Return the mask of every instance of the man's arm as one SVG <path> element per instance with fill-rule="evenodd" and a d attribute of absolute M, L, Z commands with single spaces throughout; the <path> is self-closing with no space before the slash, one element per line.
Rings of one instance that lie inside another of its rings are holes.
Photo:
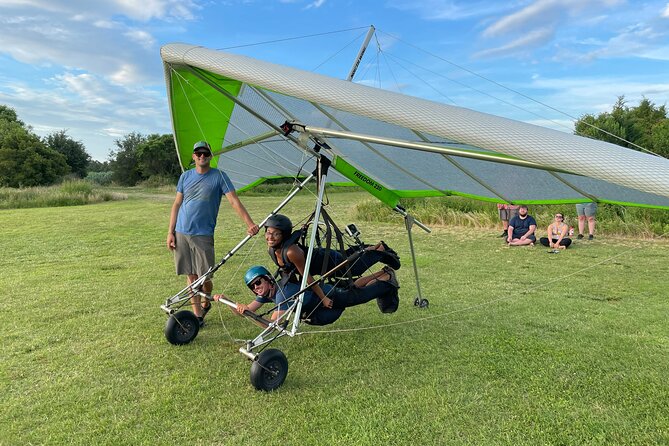
<path fill-rule="evenodd" d="M 528 236 L 533 234 L 536 229 L 536 225 L 530 225 L 529 228 L 529 230 L 525 233 L 523 237 L 527 238 Z"/>
<path fill-rule="evenodd" d="M 305 274 L 305 261 L 304 252 L 294 244 L 287 249 L 286 255 L 289 261 L 294 264 L 298 271 L 303 277 L 306 275 L 309 284 L 316 282 L 307 270 Z M 326 296 L 318 284 L 314 284 L 310 288 L 319 298 L 324 306 L 331 309 L 333 303 L 331 299 Z"/>
<path fill-rule="evenodd" d="M 234 210 L 241 219 L 246 223 L 247 227 L 247 233 L 250 235 L 256 235 L 259 231 L 259 227 L 254 222 L 248 213 L 246 209 L 241 201 L 237 195 L 235 191 L 230 191 L 225 195 Z"/>
<path fill-rule="evenodd" d="M 181 206 L 183 202 L 183 194 L 177 191 L 174 203 L 173 203 L 170 215 L 170 220 L 168 228 L 167 240 L 166 242 L 168 249 L 173 250 L 176 248 L 175 232 L 175 228 L 178 214 Z"/>

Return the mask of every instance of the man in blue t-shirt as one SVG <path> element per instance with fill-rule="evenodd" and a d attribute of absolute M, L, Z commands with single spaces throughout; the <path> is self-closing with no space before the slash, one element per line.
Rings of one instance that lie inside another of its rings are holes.
<path fill-rule="evenodd" d="M 528 207 L 525 205 L 520 205 L 518 211 L 518 215 L 512 218 L 509 223 L 507 239 L 507 243 L 511 246 L 534 245 L 536 238 L 534 234 L 537 225 L 535 220 L 532 216 L 528 214 Z"/>
<path fill-rule="evenodd" d="M 176 271 L 178 275 L 187 275 L 187 283 L 190 284 L 196 280 L 215 264 L 214 231 L 221 200 L 224 195 L 238 215 L 247 224 L 247 234 L 256 235 L 259 229 L 239 199 L 229 177 L 222 171 L 211 167 L 212 150 L 206 141 L 199 141 L 194 146 L 192 158 L 196 168 L 185 171 L 179 178 L 176 197 L 171 210 L 166 246 L 175 253 Z M 194 314 L 199 318 L 202 325 L 204 316 L 211 306 L 208 302 L 202 307 L 199 296 L 193 296 L 192 301 Z M 213 283 L 207 280 L 202 287 L 202 292 L 211 293 Z"/>
<path fill-rule="evenodd" d="M 341 315 L 345 308 L 366 303 L 376 298 L 381 312 L 390 313 L 396 311 L 399 303 L 398 292 L 399 285 L 395 275 L 395 271 L 388 267 L 373 274 L 357 279 L 351 288 L 341 288 L 328 285 L 321 285 L 322 292 L 332 300 L 332 307 L 324 306 L 318 296 L 312 291 L 308 290 L 304 292 L 302 308 L 302 318 L 308 323 L 314 325 L 326 325 L 335 322 Z M 273 303 L 275 307 L 270 319 L 276 320 L 281 314 L 289 309 L 295 295 L 300 289 L 300 285 L 290 282 L 281 286 L 276 282 L 270 272 L 263 266 L 253 266 L 245 273 L 245 283 L 256 296 L 255 300 L 246 305 L 238 303 L 235 310 L 242 315 L 246 310 L 254 312 L 266 303 Z M 225 295 L 221 294 L 217 294 L 212 297 L 217 301 Z"/>

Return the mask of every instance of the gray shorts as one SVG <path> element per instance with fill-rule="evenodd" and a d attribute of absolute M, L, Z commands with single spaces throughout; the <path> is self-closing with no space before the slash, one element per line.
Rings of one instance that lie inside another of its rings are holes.
<path fill-rule="evenodd" d="M 596 215 L 597 207 L 597 203 L 593 202 L 588 203 L 584 203 L 576 204 L 577 215 L 580 216 L 594 217 Z"/>
<path fill-rule="evenodd" d="M 513 217 L 518 215 L 518 209 L 499 209 L 499 214 L 500 220 L 507 221 L 511 220 Z"/>
<path fill-rule="evenodd" d="M 214 236 L 191 236 L 176 232 L 176 239 L 175 259 L 176 273 L 179 275 L 190 275 L 194 274 L 200 276 L 204 274 L 209 268 L 215 264 Z"/>

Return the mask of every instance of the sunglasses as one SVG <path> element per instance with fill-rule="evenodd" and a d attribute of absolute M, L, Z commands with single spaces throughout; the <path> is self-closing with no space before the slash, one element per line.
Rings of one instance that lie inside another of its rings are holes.
<path fill-rule="evenodd" d="M 258 278 L 258 279 L 251 283 L 250 286 L 251 288 L 255 288 L 261 285 L 262 279 L 263 278 Z"/>
<path fill-rule="evenodd" d="M 201 157 L 205 157 L 205 158 L 210 156 L 210 153 L 208 152 L 194 152 L 194 155 L 199 158 Z"/>
<path fill-rule="evenodd" d="M 555 215 L 555 218 L 565 218 L 561 215 Z"/>

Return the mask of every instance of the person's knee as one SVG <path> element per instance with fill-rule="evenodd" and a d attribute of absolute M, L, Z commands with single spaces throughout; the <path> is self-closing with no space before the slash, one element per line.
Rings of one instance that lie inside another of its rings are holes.
<path fill-rule="evenodd" d="M 587 217 L 584 215 L 579 215 L 578 218 L 579 221 L 585 221 Z"/>

